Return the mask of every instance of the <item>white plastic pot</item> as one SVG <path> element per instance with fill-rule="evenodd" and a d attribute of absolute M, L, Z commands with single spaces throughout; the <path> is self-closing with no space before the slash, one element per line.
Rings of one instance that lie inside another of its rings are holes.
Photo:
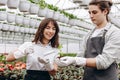
<path fill-rule="evenodd" d="M 25 28 L 24 27 L 20 27 L 20 32 L 23 33 L 25 32 Z"/>
<path fill-rule="evenodd" d="M 10 25 L 9 28 L 10 31 L 14 31 L 15 27 L 16 26 Z"/>
<path fill-rule="evenodd" d="M 23 20 L 23 25 L 29 26 L 30 18 L 28 18 L 24 17 Z"/>
<path fill-rule="evenodd" d="M 17 15 L 9 13 L 7 15 L 7 22 L 11 23 L 14 22 L 15 22 L 15 16 Z"/>
<path fill-rule="evenodd" d="M 69 24 L 72 26 L 75 26 L 75 19 L 70 19 L 68 23 Z"/>
<path fill-rule="evenodd" d="M 0 23 L 0 31 L 2 29 L 2 25 L 4 24 Z"/>
<path fill-rule="evenodd" d="M 30 6 L 29 13 L 32 14 L 37 14 L 39 10 L 39 7 L 35 4 L 31 4 Z"/>
<path fill-rule="evenodd" d="M 7 4 L 7 0 L 0 0 L 0 5 L 3 6 Z"/>
<path fill-rule="evenodd" d="M 60 14 L 59 21 L 64 23 L 65 19 L 63 14 Z"/>
<path fill-rule="evenodd" d="M 7 13 L 3 11 L 0 11 L 0 21 L 5 21 L 7 18 Z"/>
<path fill-rule="evenodd" d="M 3 24 L 2 27 L 3 30 L 8 31 L 9 29 L 9 25 L 5 24 Z"/>
<path fill-rule="evenodd" d="M 36 23 L 37 21 L 33 19 L 30 19 L 29 25 L 32 27 L 35 27 L 36 25 Z"/>
<path fill-rule="evenodd" d="M 48 8 L 47 10 L 47 8 L 42 9 L 41 7 L 38 12 L 38 17 L 45 17 L 47 13 Z"/>
<path fill-rule="evenodd" d="M 29 31 L 29 28 L 25 28 L 24 32 L 27 33 L 29 33 L 30 29 Z"/>
<path fill-rule="evenodd" d="M 69 18 L 65 16 L 64 19 L 65 19 L 64 22 L 67 23 L 69 22 Z"/>
<path fill-rule="evenodd" d="M 20 0 L 8 0 L 7 3 L 8 8 L 13 9 L 17 9 L 19 5 Z"/>
<path fill-rule="evenodd" d="M 54 12 L 53 10 L 48 9 L 47 12 L 46 16 L 44 17 L 49 18 L 53 18 Z"/>
<path fill-rule="evenodd" d="M 16 15 L 15 19 L 15 23 L 18 24 L 23 24 L 23 16 Z"/>
<path fill-rule="evenodd" d="M 30 2 L 26 1 L 20 1 L 19 8 L 20 11 L 23 12 L 29 12 L 30 6 Z"/>
<path fill-rule="evenodd" d="M 20 30 L 20 27 L 16 26 L 15 27 L 14 31 L 17 32 L 21 31 Z"/>
<path fill-rule="evenodd" d="M 60 12 L 55 12 L 53 17 L 55 20 L 59 20 L 60 14 Z"/>
<path fill-rule="evenodd" d="M 40 24 L 40 21 L 37 21 L 35 27 L 38 28 Z"/>

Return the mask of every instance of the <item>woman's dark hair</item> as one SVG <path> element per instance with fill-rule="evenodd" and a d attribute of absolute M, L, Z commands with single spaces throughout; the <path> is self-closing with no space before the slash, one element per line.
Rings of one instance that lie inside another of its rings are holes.
<path fill-rule="evenodd" d="M 106 10 L 104 9 L 108 10 L 107 17 L 106 15 L 108 21 L 108 15 L 111 9 L 112 4 L 113 3 L 107 0 L 93 0 L 88 4 L 91 5 L 96 5 L 100 7 L 98 8 L 102 11 Z"/>
<path fill-rule="evenodd" d="M 51 44 L 52 47 L 57 48 L 58 48 L 59 44 L 59 34 L 58 36 L 59 28 L 57 23 L 54 19 L 50 18 L 44 18 L 46 19 L 42 20 L 35 35 L 35 37 L 32 42 L 35 42 L 36 44 L 40 41 L 42 43 L 43 43 L 43 39 L 44 35 L 43 34 L 44 30 L 47 26 L 49 23 L 49 22 L 53 22 L 52 23 L 55 27 L 56 28 L 56 32 L 52 39 L 50 40 Z"/>

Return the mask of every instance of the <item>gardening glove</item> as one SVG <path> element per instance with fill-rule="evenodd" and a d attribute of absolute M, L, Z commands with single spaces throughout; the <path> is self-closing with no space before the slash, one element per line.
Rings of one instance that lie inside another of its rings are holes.
<path fill-rule="evenodd" d="M 65 64 L 67 63 L 61 62 L 60 58 L 56 58 L 55 61 L 56 64 L 60 67 L 68 66 Z"/>
<path fill-rule="evenodd" d="M 60 57 L 60 62 L 65 63 L 63 64 L 67 64 L 65 66 L 71 65 L 72 64 L 80 66 L 85 66 L 86 64 L 86 58 L 78 57 L 62 57 L 61 59 Z"/>
<path fill-rule="evenodd" d="M 38 61 L 43 64 L 45 65 L 45 69 L 48 71 L 50 71 L 54 69 L 54 65 L 48 60 L 50 59 L 44 59 L 40 57 L 38 57 Z"/>

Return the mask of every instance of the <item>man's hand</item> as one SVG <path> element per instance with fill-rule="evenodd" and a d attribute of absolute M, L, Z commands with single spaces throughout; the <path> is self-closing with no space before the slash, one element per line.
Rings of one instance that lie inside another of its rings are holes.
<path fill-rule="evenodd" d="M 78 57 L 69 57 L 65 56 L 67 57 L 63 57 L 59 59 L 58 57 L 56 60 L 56 64 L 61 67 L 70 65 L 75 64 L 73 65 L 85 66 L 86 64 L 86 58 Z"/>
<path fill-rule="evenodd" d="M 67 66 L 71 64 L 75 63 L 75 61 L 74 57 L 64 57 L 60 58 L 56 58 L 55 62 L 58 66 L 62 67 Z"/>

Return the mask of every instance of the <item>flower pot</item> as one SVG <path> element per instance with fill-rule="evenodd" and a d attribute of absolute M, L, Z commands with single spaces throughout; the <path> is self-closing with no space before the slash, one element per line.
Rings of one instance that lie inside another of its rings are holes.
<path fill-rule="evenodd" d="M 44 17 L 49 18 L 53 18 L 54 12 L 53 10 L 48 9 L 47 12 L 46 16 Z"/>
<path fill-rule="evenodd" d="M 0 11 L 0 21 L 5 21 L 7 18 L 7 13 L 3 11 Z"/>
<path fill-rule="evenodd" d="M 69 22 L 69 18 L 65 16 L 64 19 L 65 19 L 64 22 L 67 23 Z"/>
<path fill-rule="evenodd" d="M 36 29 L 34 29 L 30 28 L 30 34 L 35 34 L 36 33 Z"/>
<path fill-rule="evenodd" d="M 14 22 L 15 22 L 15 16 L 17 15 L 9 13 L 7 15 L 7 22 L 11 23 Z"/>
<path fill-rule="evenodd" d="M 23 25 L 29 26 L 30 18 L 28 18 L 24 17 L 23 20 Z"/>
<path fill-rule="evenodd" d="M 53 17 L 55 20 L 59 20 L 60 12 L 55 12 Z"/>
<path fill-rule="evenodd" d="M 42 9 L 41 7 L 38 12 L 38 17 L 45 17 L 47 13 L 48 8 L 47 10 L 47 8 Z"/>
<path fill-rule="evenodd" d="M 25 32 L 25 28 L 24 27 L 20 27 L 20 32 L 23 33 Z"/>
<path fill-rule="evenodd" d="M 59 21 L 64 23 L 65 19 L 63 14 L 60 14 Z"/>
<path fill-rule="evenodd" d="M 0 31 L 2 29 L 2 25 L 4 24 L 0 23 Z"/>
<path fill-rule="evenodd" d="M 5 24 L 2 25 L 2 30 L 8 31 L 9 29 L 9 25 Z"/>
<path fill-rule="evenodd" d="M 20 27 L 16 26 L 15 27 L 14 31 L 17 32 L 21 31 L 20 30 Z"/>
<path fill-rule="evenodd" d="M 29 24 L 31 27 L 35 27 L 37 20 L 31 19 L 30 20 Z"/>
<path fill-rule="evenodd" d="M 8 8 L 13 9 L 17 9 L 19 4 L 20 0 L 8 0 L 7 3 Z"/>
<path fill-rule="evenodd" d="M 35 4 L 31 4 L 30 6 L 29 13 L 32 14 L 37 14 L 39 10 L 39 7 Z"/>
<path fill-rule="evenodd" d="M 26 1 L 20 1 L 19 8 L 20 11 L 23 12 L 29 12 L 30 6 L 30 2 Z"/>
<path fill-rule="evenodd" d="M 29 28 L 25 28 L 24 32 L 25 30 L 25 33 L 29 33 L 30 29 Z"/>
<path fill-rule="evenodd" d="M 40 24 L 40 21 L 37 21 L 35 27 L 38 28 Z"/>
<path fill-rule="evenodd" d="M 7 4 L 7 0 L 0 0 L 0 6 L 3 6 Z"/>
<path fill-rule="evenodd" d="M 70 19 L 68 23 L 69 24 L 72 26 L 75 26 L 75 19 Z"/>
<path fill-rule="evenodd" d="M 18 24 L 23 24 L 23 16 L 16 15 L 15 19 L 15 23 Z"/>
<path fill-rule="evenodd" d="M 9 28 L 10 31 L 14 31 L 14 30 L 16 26 L 10 25 Z"/>

